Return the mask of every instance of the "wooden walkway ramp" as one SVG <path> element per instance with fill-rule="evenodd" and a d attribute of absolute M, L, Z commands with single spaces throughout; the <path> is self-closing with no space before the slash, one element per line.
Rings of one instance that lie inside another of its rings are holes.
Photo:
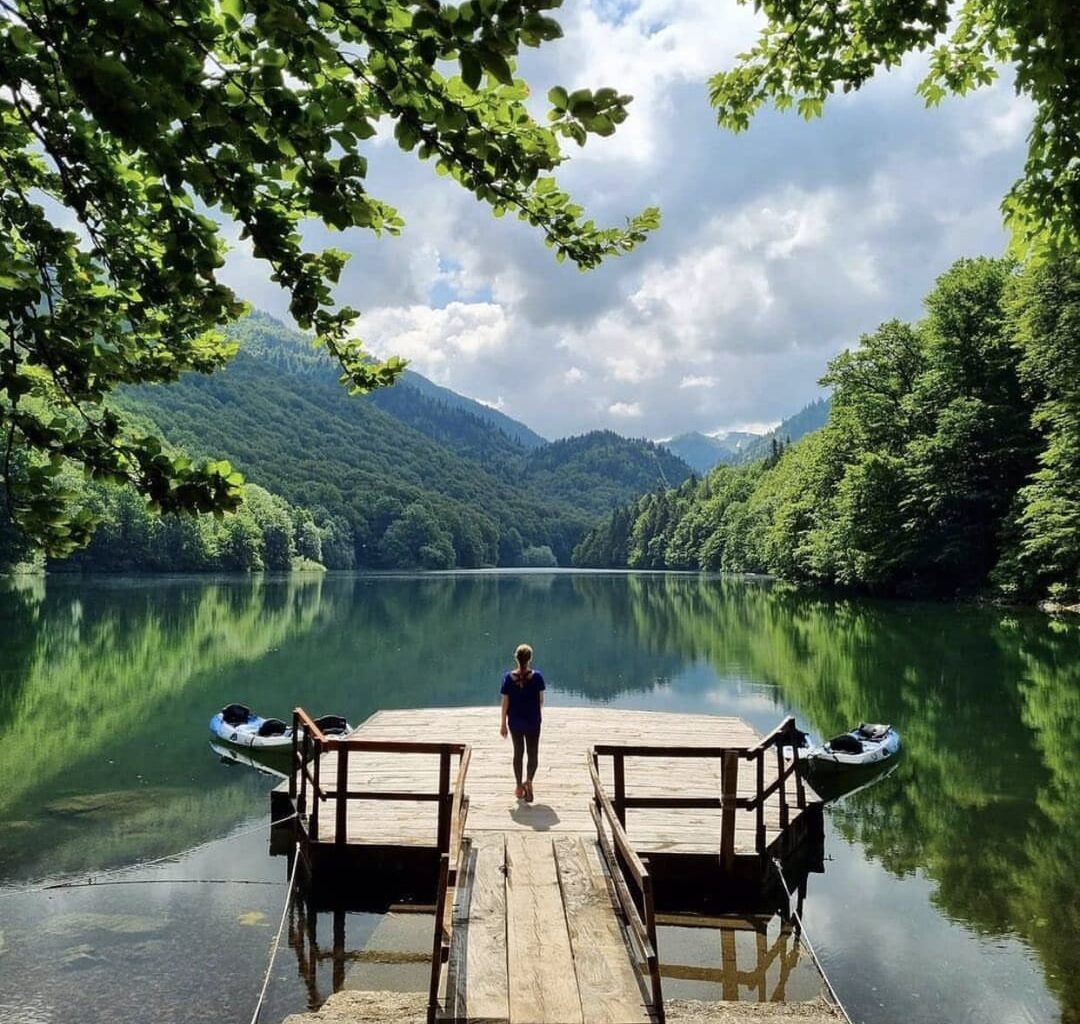
<path fill-rule="evenodd" d="M 440 988 L 438 1020 L 506 1022 L 513 1024 L 640 1024 L 654 1020 L 617 907 L 617 903 L 596 842 L 574 835 L 495 834 L 485 834 L 467 844 L 453 903 L 453 928 L 449 956 Z"/>

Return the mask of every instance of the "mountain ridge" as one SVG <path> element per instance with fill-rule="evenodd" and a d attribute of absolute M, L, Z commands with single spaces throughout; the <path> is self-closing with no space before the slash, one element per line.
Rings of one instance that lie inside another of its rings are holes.
<path fill-rule="evenodd" d="M 416 375 L 389 389 L 361 397 L 349 396 L 331 359 L 311 346 L 311 339 L 263 314 L 247 318 L 230 329 L 240 350 L 229 366 L 209 376 L 190 374 L 167 386 L 129 389 L 120 397 L 123 409 L 152 424 L 170 442 L 197 456 L 226 458 L 252 482 L 316 514 L 316 518 L 347 522 L 355 547 L 355 565 L 379 568 L 442 568 L 524 564 L 526 556 L 568 564 L 574 546 L 594 520 L 640 493 L 680 482 L 691 474 L 690 466 L 649 442 L 598 431 L 560 442 L 546 442 L 523 424 L 463 396 L 456 396 Z"/>

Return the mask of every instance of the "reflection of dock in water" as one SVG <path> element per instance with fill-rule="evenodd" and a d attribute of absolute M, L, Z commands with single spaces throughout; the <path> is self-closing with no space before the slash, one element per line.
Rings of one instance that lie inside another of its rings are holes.
<path fill-rule="evenodd" d="M 665 987 L 665 1002 L 689 1000 L 758 1003 L 810 1002 L 820 995 L 821 979 L 803 945 L 796 920 L 779 912 L 710 915 L 662 913 L 657 915 L 660 969 Z M 316 1009 L 334 992 L 385 991 L 426 994 L 430 961 L 429 945 L 434 907 L 430 905 L 392 906 L 371 930 L 362 928 L 363 938 L 356 935 L 365 918 L 341 907 L 320 911 L 301 896 L 295 901 L 290 918 L 289 942 L 308 993 L 309 1008 Z"/>
<path fill-rule="evenodd" d="M 680 995 L 686 998 L 763 1003 L 810 999 L 820 991 L 820 979 L 815 969 L 805 959 L 795 919 L 762 913 L 758 914 L 707 916 L 688 914 L 666 914 L 658 916 L 662 978 L 675 983 L 664 985 L 667 996 Z M 790 991 L 792 980 L 802 963 L 799 993 Z M 695 933 L 693 941 L 679 941 L 686 933 Z"/>
<path fill-rule="evenodd" d="M 358 985 L 403 988 L 403 974 L 415 981 L 418 960 L 427 972 L 427 1019 L 614 1024 L 665 1020 L 665 984 L 676 992 L 692 982 L 707 987 L 715 998 L 783 999 L 799 950 L 789 923 L 772 938 L 768 926 L 681 916 L 679 910 L 728 893 L 757 894 L 772 876 L 772 861 L 820 858 L 821 802 L 784 754 L 791 745 L 791 719 L 763 739 L 741 719 L 590 708 L 546 708 L 535 804 L 514 799 L 509 744 L 499 737 L 497 708 L 378 712 L 346 740 L 325 739 L 301 711 L 295 716 L 296 758 L 311 762 L 275 791 L 271 807 L 275 819 L 295 810 L 299 848 L 313 906 L 336 904 L 333 946 L 322 950 L 311 922 L 293 925 L 293 946 L 312 979 L 325 958 L 331 960 L 333 991 Z M 394 902 L 406 896 L 428 907 L 429 950 L 385 947 L 390 927 L 416 934 L 416 915 L 390 915 L 360 951 L 347 952 L 344 907 Z M 719 961 L 679 963 L 679 933 L 705 925 L 719 931 Z M 753 939 L 754 964 L 742 965 L 737 926 Z M 312 1002 L 322 996 L 313 980 Z"/>

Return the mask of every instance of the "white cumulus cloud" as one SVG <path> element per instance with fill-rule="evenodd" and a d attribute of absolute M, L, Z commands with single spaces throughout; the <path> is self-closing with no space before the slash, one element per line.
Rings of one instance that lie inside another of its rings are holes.
<path fill-rule="evenodd" d="M 355 253 L 338 290 L 338 299 L 363 310 L 357 332 L 377 354 L 401 354 L 420 372 L 467 395 L 504 401 L 504 411 L 551 438 L 605 426 L 660 437 L 727 424 L 775 422 L 820 394 L 816 383 L 830 358 L 888 317 L 917 318 L 936 277 L 957 257 L 1003 251 L 1000 199 L 1021 170 L 1032 108 L 1016 98 L 1008 80 L 928 112 L 913 91 L 926 63 L 913 60 L 855 93 L 830 101 L 824 118 L 812 123 L 764 109 L 748 131 L 735 137 L 717 128 L 705 81 L 751 43 L 759 23 L 752 6 L 704 0 L 578 0 L 558 13 L 566 38 L 522 55 L 521 73 L 531 84 L 535 112 L 542 113 L 548 87 L 614 86 L 634 95 L 629 117 L 613 138 L 570 147 L 558 178 L 600 224 L 616 224 L 649 204 L 661 207 L 664 224 L 641 249 L 586 274 L 554 262 L 538 231 L 509 217 L 497 220 L 468 193 L 393 146 L 373 145 L 368 183 L 372 194 L 397 206 L 407 223 L 402 237 L 378 240 L 363 232 L 331 235 L 316 226 L 306 229 L 312 245 L 332 244 Z M 282 316 L 287 304 L 262 265 L 238 244 L 225 271 L 226 280 L 261 307 Z"/>

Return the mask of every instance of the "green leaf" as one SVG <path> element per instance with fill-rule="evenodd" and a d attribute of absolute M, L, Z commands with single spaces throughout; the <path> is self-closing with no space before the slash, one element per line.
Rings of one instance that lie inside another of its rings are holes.
<path fill-rule="evenodd" d="M 479 55 L 482 65 L 497 81 L 504 85 L 513 85 L 513 78 L 511 68 L 505 57 L 495 51 L 485 48 L 480 48 Z"/>
<path fill-rule="evenodd" d="M 460 55 L 460 61 L 462 73 L 462 81 L 471 89 L 475 91 L 478 87 L 482 78 L 483 68 L 481 62 L 475 51 L 471 49 L 463 49 Z"/>

